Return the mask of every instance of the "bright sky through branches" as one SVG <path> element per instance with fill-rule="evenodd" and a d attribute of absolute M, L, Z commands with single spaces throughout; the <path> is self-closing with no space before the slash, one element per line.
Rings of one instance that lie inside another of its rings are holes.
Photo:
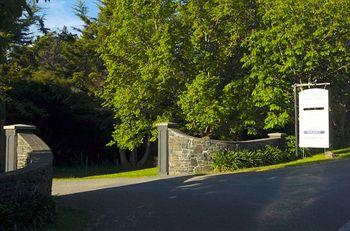
<path fill-rule="evenodd" d="M 46 27 L 47 27 L 53 31 L 55 30 L 62 29 L 64 25 L 70 30 L 68 31 L 73 31 L 73 27 L 80 27 L 83 23 L 74 13 L 73 7 L 74 7 L 76 0 L 51 0 L 50 2 L 40 1 L 38 5 L 42 8 L 42 12 L 39 14 L 45 14 L 45 23 Z M 99 10 L 98 7 L 98 0 L 86 0 L 85 2 L 88 9 L 88 15 L 96 18 Z"/>

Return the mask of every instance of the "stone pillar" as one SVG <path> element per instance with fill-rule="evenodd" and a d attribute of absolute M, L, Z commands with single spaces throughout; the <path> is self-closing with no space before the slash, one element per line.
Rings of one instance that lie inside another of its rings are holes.
<path fill-rule="evenodd" d="M 168 175 L 169 173 L 169 155 L 168 134 L 168 128 L 176 128 L 178 124 L 169 122 L 164 122 L 166 123 L 161 123 L 157 124 L 158 134 L 158 174 L 161 175 Z"/>
<path fill-rule="evenodd" d="M 17 169 L 17 134 L 20 133 L 33 133 L 33 132 L 36 128 L 35 126 L 19 124 L 15 124 L 17 125 L 8 125 L 3 127 L 5 131 L 6 138 L 5 165 L 5 172 L 12 171 Z"/>

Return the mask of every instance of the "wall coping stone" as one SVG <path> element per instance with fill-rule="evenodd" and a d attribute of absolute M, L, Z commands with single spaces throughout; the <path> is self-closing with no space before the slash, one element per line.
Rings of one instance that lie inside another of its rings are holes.
<path fill-rule="evenodd" d="M 264 141 L 266 141 L 274 139 L 279 139 L 282 137 L 274 136 L 268 138 L 264 138 L 251 140 L 237 141 L 233 141 L 219 140 L 211 139 L 208 137 L 202 138 L 191 136 L 183 132 L 178 129 L 171 128 L 168 130 L 172 131 L 176 135 L 184 136 L 184 137 L 198 141 L 201 141 L 205 140 L 215 142 L 225 143 L 230 144 L 251 143 L 256 143 Z M 283 133 L 271 133 L 274 134 L 285 134 Z"/>
<path fill-rule="evenodd" d="M 5 130 L 35 130 L 36 128 L 36 127 L 32 125 L 19 124 L 15 124 L 13 125 L 7 125 L 2 128 Z"/>
<path fill-rule="evenodd" d="M 269 138 L 283 138 L 287 136 L 287 134 L 285 133 L 268 133 Z"/>
<path fill-rule="evenodd" d="M 169 122 L 163 122 L 161 123 L 157 123 L 156 126 L 159 127 L 164 127 L 173 128 L 177 128 L 178 126 L 178 124 L 177 123 Z"/>
<path fill-rule="evenodd" d="M 45 142 L 37 136 L 32 134 L 24 133 L 18 133 L 18 136 L 20 136 L 26 144 L 30 147 L 33 152 L 51 152 L 51 150 Z"/>

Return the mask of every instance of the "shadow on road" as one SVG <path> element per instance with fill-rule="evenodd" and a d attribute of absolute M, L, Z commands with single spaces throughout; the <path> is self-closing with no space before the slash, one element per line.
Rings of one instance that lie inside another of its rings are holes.
<path fill-rule="evenodd" d="M 163 179 L 142 183 L 124 186 L 114 186 L 104 189 L 61 196 L 59 200 L 62 204 L 89 211 L 94 218 L 94 223 L 90 225 L 90 230 L 157 230 L 161 231 L 184 230 L 325 230 L 335 230 L 350 219 L 350 159 L 323 164 L 317 164 L 310 166 L 294 167 L 266 172 L 218 175 L 190 176 Z"/>

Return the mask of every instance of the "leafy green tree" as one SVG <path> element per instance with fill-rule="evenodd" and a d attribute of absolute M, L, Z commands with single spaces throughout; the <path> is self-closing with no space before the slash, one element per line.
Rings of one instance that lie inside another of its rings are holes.
<path fill-rule="evenodd" d="M 108 71 L 108 76 L 100 95 L 104 100 L 106 106 L 112 109 L 117 122 L 113 136 L 114 140 L 120 148 L 130 150 L 133 154 L 130 159 L 135 163 L 138 158 L 140 166 L 144 163 L 149 152 L 149 142 L 156 140 L 156 133 L 155 122 L 165 120 L 172 120 L 176 113 L 176 96 L 181 88 L 183 73 L 178 71 L 180 63 L 177 58 L 180 45 L 175 39 L 179 33 L 175 2 L 170 0 L 163 1 L 157 0 L 146 1 L 136 0 L 106 0 L 101 10 L 99 21 L 98 39 L 100 43 L 99 51 Z M 140 145 L 145 145 L 145 154 L 141 159 L 135 156 L 137 149 Z"/>
<path fill-rule="evenodd" d="M 244 65 L 251 72 L 247 79 L 252 87 L 252 101 L 254 105 L 262 110 L 264 115 L 264 129 L 283 127 L 292 122 L 292 107 L 293 103 L 292 92 L 292 84 L 302 82 L 330 82 L 332 91 L 332 112 L 334 116 L 332 122 L 339 137 L 347 134 L 349 105 L 350 101 L 349 94 L 349 78 L 350 44 L 349 40 L 350 32 L 350 19 L 349 0 L 334 1 L 330 0 L 313 0 L 299 1 L 265 0 L 259 4 L 259 14 L 262 19 L 259 29 L 253 31 L 245 45 L 249 51 L 243 59 Z"/>
<path fill-rule="evenodd" d="M 185 48 L 186 52 L 183 57 L 186 61 L 187 74 L 188 82 L 186 91 L 182 92 L 179 102 L 181 108 L 183 112 L 187 128 L 194 133 L 201 135 L 211 135 L 215 137 L 227 138 L 237 134 L 242 130 L 246 130 L 248 120 L 241 115 L 244 111 L 241 109 L 242 104 L 237 102 L 236 98 L 245 99 L 244 91 L 236 91 L 234 86 L 242 85 L 242 80 L 245 74 L 241 66 L 240 60 L 244 51 L 241 46 L 242 41 L 244 41 L 256 23 L 256 2 L 251 0 L 227 1 L 190 1 L 186 2 L 179 7 L 179 12 L 182 24 L 182 30 L 186 31 L 185 44 Z M 241 117 L 242 123 L 234 123 Z"/>

